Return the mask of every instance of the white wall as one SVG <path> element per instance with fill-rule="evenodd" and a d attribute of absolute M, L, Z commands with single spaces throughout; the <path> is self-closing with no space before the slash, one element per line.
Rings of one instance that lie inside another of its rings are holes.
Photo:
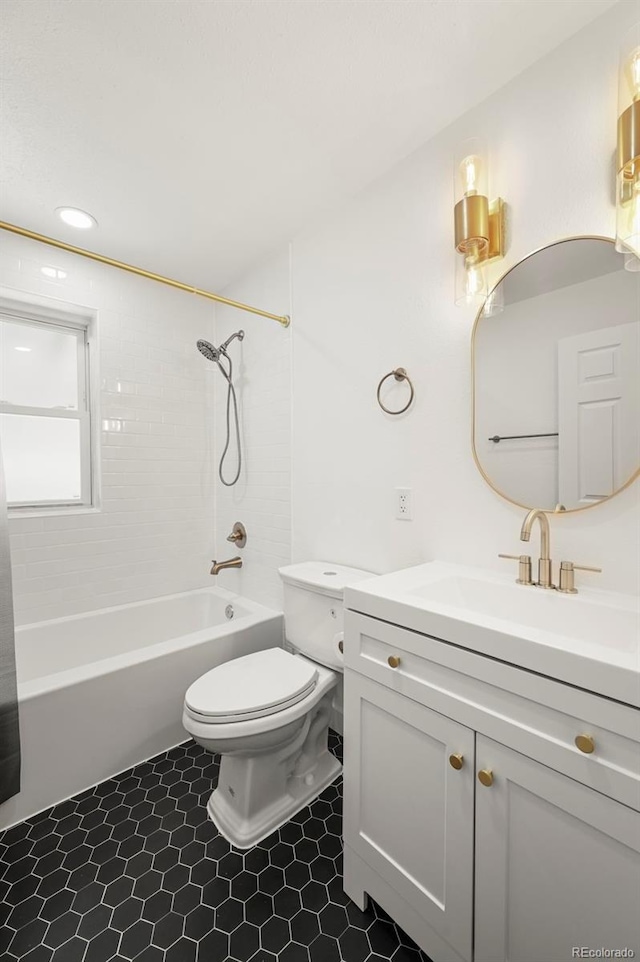
<path fill-rule="evenodd" d="M 210 469 L 213 435 L 212 399 L 206 374 L 194 344 L 198 337 L 213 337 L 213 308 L 190 296 L 4 233 L 0 255 L 0 286 L 45 296 L 97 310 L 99 345 L 101 503 L 99 511 L 10 519 L 16 622 L 25 623 L 195 588 L 210 583 L 209 566 L 214 539 L 212 479 Z M 45 279 L 40 269 L 48 264 L 67 270 L 67 279 L 57 282 Z"/>
<path fill-rule="evenodd" d="M 293 372 L 292 499 L 294 560 L 325 558 L 382 572 L 436 558 L 506 570 L 497 552 L 517 553 L 521 510 L 501 500 L 483 481 L 472 460 L 470 441 L 470 337 L 474 314 L 453 306 L 454 280 L 452 162 L 455 147 L 468 136 L 484 133 L 492 146 L 492 193 L 500 193 L 509 204 L 509 250 L 495 270 L 499 274 L 527 253 L 561 237 L 579 234 L 614 235 L 614 155 L 617 111 L 617 62 L 620 37 L 637 16 L 634 3 L 621 3 L 422 148 L 347 206 L 297 238 L 293 245 Z M 602 507 L 552 520 L 552 555 L 604 567 L 602 576 L 584 576 L 599 586 L 634 592 L 638 584 L 638 489 L 637 484 Z M 382 414 L 375 401 L 378 378 L 399 364 L 406 367 L 417 388 L 413 410 L 396 419 Z M 271 298 L 273 277 L 262 268 L 231 287 L 230 295 L 281 309 L 282 298 Z M 415 519 L 411 523 L 394 520 L 394 487 L 411 486 Z M 275 498 L 266 478 L 252 489 L 264 512 L 284 510 L 280 490 Z M 271 578 L 277 559 L 255 558 L 252 577 Z M 282 438 L 280 420 L 261 431 L 261 443 Z M 267 325 L 263 334 L 276 340 L 281 332 Z M 248 442 L 252 416 L 244 411 Z"/>

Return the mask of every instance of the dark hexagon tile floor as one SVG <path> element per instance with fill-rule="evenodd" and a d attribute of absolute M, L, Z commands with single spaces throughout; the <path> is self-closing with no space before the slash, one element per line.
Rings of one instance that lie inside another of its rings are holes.
<path fill-rule="evenodd" d="M 376 905 L 362 913 L 342 891 L 342 779 L 338 779 L 311 804 L 263 842 L 244 853 L 232 848 L 207 818 L 206 801 L 218 779 L 219 761 L 190 741 L 105 782 L 0 834 L 0 957 L 7 962 L 310 962 L 430 962 L 411 940 Z M 341 758 L 341 738 L 332 734 L 331 749 Z"/>

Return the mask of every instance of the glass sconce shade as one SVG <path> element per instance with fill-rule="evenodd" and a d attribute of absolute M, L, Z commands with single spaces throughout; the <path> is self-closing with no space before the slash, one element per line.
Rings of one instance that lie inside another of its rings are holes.
<path fill-rule="evenodd" d="M 640 98 L 640 21 L 632 26 L 626 34 L 620 47 L 618 99 L 618 115 L 622 116 L 626 109 Z"/>
<path fill-rule="evenodd" d="M 619 108 L 617 146 L 616 225 L 616 249 L 625 254 L 625 269 L 640 271 L 640 185 L 640 22 L 627 33 L 620 51 L 619 84 Z"/>
<path fill-rule="evenodd" d="M 486 263 L 486 246 L 470 244 L 466 252 L 461 256 L 456 256 L 456 274 L 455 303 L 459 306 L 472 306 L 477 309 L 481 306 L 487 294 Z"/>
<path fill-rule="evenodd" d="M 478 138 L 472 138 L 462 144 L 456 155 L 454 165 L 455 233 L 455 245 L 458 252 L 475 258 L 480 253 L 486 253 L 489 241 L 488 165 L 486 158 L 486 145 Z"/>
<path fill-rule="evenodd" d="M 484 303 L 483 312 L 483 316 L 488 317 L 498 315 L 504 311 L 504 284 L 499 283 L 490 290 Z"/>
<path fill-rule="evenodd" d="M 625 254 L 640 257 L 640 163 L 636 162 L 619 171 L 617 179 L 616 250 Z"/>
<path fill-rule="evenodd" d="M 625 270 L 633 272 L 640 272 L 640 258 L 637 254 L 633 253 L 624 253 L 624 266 Z"/>
<path fill-rule="evenodd" d="M 454 194 L 456 203 L 465 197 L 479 195 L 488 196 L 488 171 L 486 143 L 480 138 L 471 138 L 461 143 L 454 159 Z"/>

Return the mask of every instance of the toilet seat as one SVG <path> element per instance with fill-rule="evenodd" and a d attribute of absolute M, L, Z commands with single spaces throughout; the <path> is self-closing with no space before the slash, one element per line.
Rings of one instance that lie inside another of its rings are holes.
<path fill-rule="evenodd" d="M 218 724 L 255 719 L 278 713 L 302 701 L 315 689 L 318 679 L 318 669 L 312 662 L 278 648 L 264 650 L 229 661 L 209 671 L 194 682 L 185 693 L 185 709 L 194 719 L 207 724 Z"/>

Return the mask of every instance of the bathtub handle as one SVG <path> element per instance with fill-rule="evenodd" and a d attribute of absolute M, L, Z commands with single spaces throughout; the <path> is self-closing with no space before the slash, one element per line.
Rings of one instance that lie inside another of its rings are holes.
<path fill-rule="evenodd" d="M 238 548 L 242 548 L 246 545 L 247 539 L 247 534 L 244 525 L 240 522 L 235 522 L 231 534 L 228 535 L 226 539 L 228 542 L 235 543 Z"/>

